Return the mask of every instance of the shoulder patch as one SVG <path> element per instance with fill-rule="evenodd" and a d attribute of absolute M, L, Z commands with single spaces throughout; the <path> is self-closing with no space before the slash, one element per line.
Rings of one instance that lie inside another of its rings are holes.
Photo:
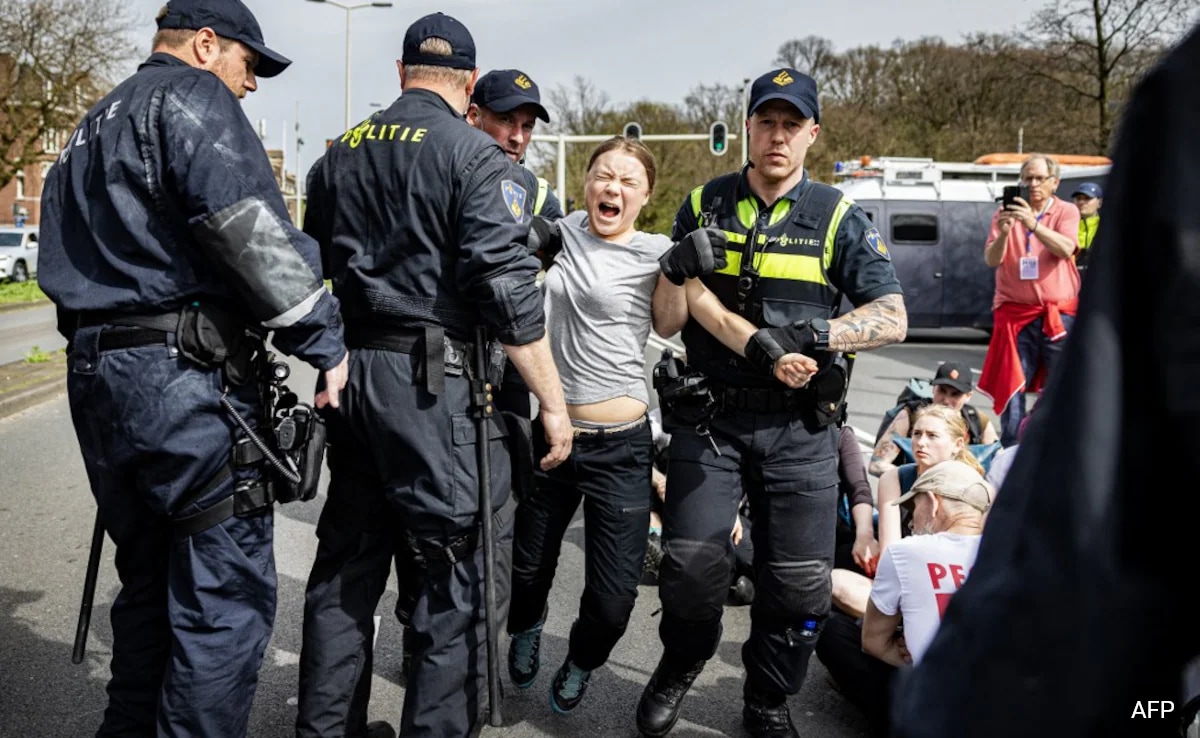
<path fill-rule="evenodd" d="M 527 198 L 527 191 L 522 186 L 511 180 L 506 179 L 501 182 L 501 191 L 506 205 L 510 213 L 517 222 L 522 222 L 525 212 L 525 205 Z"/>
<path fill-rule="evenodd" d="M 864 233 L 865 239 L 872 250 L 890 262 L 890 254 L 886 245 L 878 229 L 874 227 L 870 227 Z"/>

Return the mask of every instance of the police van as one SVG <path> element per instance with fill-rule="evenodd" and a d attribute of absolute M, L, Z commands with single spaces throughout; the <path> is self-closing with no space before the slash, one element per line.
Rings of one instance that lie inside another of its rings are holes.
<path fill-rule="evenodd" d="M 937 162 L 929 158 L 868 158 L 835 164 L 834 185 L 863 208 L 884 237 L 903 288 L 909 324 L 913 328 L 991 328 L 994 271 L 984 263 L 983 252 L 992 217 L 999 204 L 1004 186 L 1018 184 L 1021 154 L 989 154 L 969 163 Z M 1084 181 L 1105 182 L 1110 162 L 1104 157 L 1052 155 L 1060 163 L 1061 181 L 1056 194 L 1069 203 L 1073 188 Z"/>

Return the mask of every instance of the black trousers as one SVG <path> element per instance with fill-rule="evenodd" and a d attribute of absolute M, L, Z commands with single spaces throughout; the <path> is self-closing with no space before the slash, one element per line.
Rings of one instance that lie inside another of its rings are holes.
<path fill-rule="evenodd" d="M 887 736 L 889 728 L 889 703 L 891 682 L 897 671 L 895 667 L 862 651 L 862 623 L 839 611 L 834 611 L 826 622 L 816 645 L 816 653 L 844 696 L 865 714 L 877 736 Z"/>
<path fill-rule="evenodd" d="M 329 413 L 331 482 L 317 531 L 319 546 L 306 591 L 297 737 L 363 735 L 372 668 L 373 615 L 387 583 L 391 562 L 413 536 L 435 547 L 475 534 L 478 521 L 477 431 L 468 410 L 469 387 L 466 378 L 447 376 L 444 394 L 432 396 L 416 381 L 417 356 L 358 348 L 351 352 L 350 375 L 338 412 Z M 411 616 L 413 661 L 407 684 L 400 734 L 406 737 L 451 738 L 473 734 L 486 707 L 486 620 L 484 615 L 483 542 L 455 564 L 430 561 L 415 578 L 402 573 L 400 579 L 418 590 Z M 491 427 L 490 470 L 497 549 L 497 573 L 508 572 L 512 514 L 508 507 L 510 470 L 503 423 L 496 420 Z M 505 578 L 501 575 L 499 602 L 506 602 Z"/>
<path fill-rule="evenodd" d="M 693 427 L 668 427 L 672 434 L 664 520 L 664 558 L 659 575 L 659 592 L 664 611 L 659 631 L 667 659 L 680 664 L 706 660 L 715 653 L 721 634 L 720 622 L 734 564 L 730 536 L 742 494 L 748 495 L 753 519 L 752 534 L 756 595 L 751 611 L 751 632 L 742 654 L 748 680 L 760 691 L 792 695 L 800 690 L 821 622 L 829 612 L 831 597 L 830 572 L 834 549 L 837 483 L 836 435 L 832 427 L 818 427 L 810 412 L 756 413 L 733 411 L 720 413 L 710 421 L 710 436 L 700 436 Z"/>
<path fill-rule="evenodd" d="M 512 582 L 513 592 L 508 628 L 511 634 L 530 629 L 542 617 L 554 577 L 564 535 L 582 499 L 584 506 L 585 544 L 585 584 L 578 617 L 571 632 L 568 656 L 580 669 L 592 670 L 602 665 L 625 630 L 634 605 L 646 550 L 650 507 L 649 490 L 653 452 L 651 430 L 648 423 L 633 429 L 607 434 L 576 435 L 572 456 L 563 464 L 547 472 L 537 470 L 535 487 L 518 505 Z M 541 424 L 534 422 L 535 459 L 547 453 Z"/>

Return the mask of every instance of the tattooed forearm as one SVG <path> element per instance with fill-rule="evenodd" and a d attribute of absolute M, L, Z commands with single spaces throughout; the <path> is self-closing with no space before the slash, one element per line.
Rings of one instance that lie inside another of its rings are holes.
<path fill-rule="evenodd" d="M 907 317 L 902 295 L 894 294 L 881 297 L 857 308 L 844 316 L 831 321 L 829 347 L 836 351 L 849 351 L 868 350 L 903 341 L 907 332 Z"/>

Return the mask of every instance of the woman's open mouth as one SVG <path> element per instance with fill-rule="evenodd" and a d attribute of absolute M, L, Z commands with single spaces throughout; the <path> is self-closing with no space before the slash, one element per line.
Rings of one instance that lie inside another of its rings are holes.
<path fill-rule="evenodd" d="M 619 216 L 621 211 L 620 207 L 616 205 L 605 203 L 599 203 L 598 208 L 599 214 L 607 218 L 615 218 Z"/>

